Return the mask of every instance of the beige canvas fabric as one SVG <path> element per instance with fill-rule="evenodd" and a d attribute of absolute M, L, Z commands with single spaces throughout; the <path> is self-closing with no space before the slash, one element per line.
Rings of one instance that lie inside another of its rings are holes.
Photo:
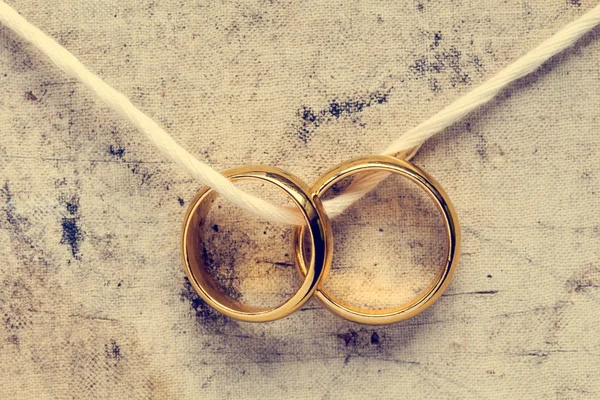
<path fill-rule="evenodd" d="M 413 162 L 437 178 L 453 200 L 463 227 L 462 258 L 447 294 L 423 314 L 401 324 L 378 327 L 362 326 L 339 319 L 313 300 L 289 318 L 265 325 L 230 321 L 207 308 L 188 285 L 180 260 L 179 235 L 185 209 L 200 186 L 177 167 L 161 159 L 143 136 L 4 27 L 0 27 L 0 394 L 2 399 L 123 398 L 157 399 L 280 398 L 592 399 L 600 397 L 600 158 L 600 33 L 598 29 L 534 74 L 515 83 L 495 101 L 425 144 Z M 159 123 L 190 152 L 220 170 L 250 163 L 281 167 L 311 183 L 323 172 L 346 159 L 372 153 L 471 89 L 596 4 L 592 0 L 462 1 L 183 1 L 161 0 L 54 1 L 8 0 L 23 16 L 52 36 Z M 335 244 L 334 266 L 326 287 L 355 304 L 383 307 L 404 302 L 434 277 L 445 249 L 443 226 L 431 202 L 418 189 L 392 178 L 334 222 Z M 221 283 L 228 292 L 254 304 L 278 304 L 300 283 L 293 265 L 290 227 L 272 225 L 221 202 L 214 211 L 207 235 L 211 262 Z M 255 193 L 272 196 L 272 188 L 244 185 Z"/>

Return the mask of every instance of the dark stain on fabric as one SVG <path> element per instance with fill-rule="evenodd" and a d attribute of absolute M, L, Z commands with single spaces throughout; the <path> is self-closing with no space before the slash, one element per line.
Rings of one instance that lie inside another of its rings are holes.
<path fill-rule="evenodd" d="M 141 168 L 139 164 L 134 164 L 134 165 L 130 167 L 131 171 L 134 175 L 139 176 L 141 179 L 140 185 L 144 186 L 145 185 L 150 185 L 153 175 L 153 174 Z"/>
<path fill-rule="evenodd" d="M 18 330 L 23 328 L 27 323 L 19 318 L 19 316 L 12 316 L 8 314 L 4 314 L 4 326 L 9 329 L 14 330 Z"/>
<path fill-rule="evenodd" d="M 72 215 L 77 215 L 78 210 L 78 206 L 79 207 L 77 203 L 67 202 L 66 203 L 66 208 L 69 214 Z"/>
<path fill-rule="evenodd" d="M 423 12 L 425 8 L 425 5 L 424 7 L 425 0 L 416 0 L 416 7 L 419 12 Z M 428 3 L 431 0 L 427 0 Z"/>
<path fill-rule="evenodd" d="M 568 3 L 571 5 L 578 6 L 576 7 L 581 7 L 581 0 L 568 0 Z"/>
<path fill-rule="evenodd" d="M 26 91 L 24 95 L 25 99 L 31 101 L 37 101 L 38 99 L 38 97 L 31 92 L 33 91 Z"/>
<path fill-rule="evenodd" d="M 218 328 L 234 322 L 212 308 L 196 293 L 186 276 L 184 283 L 184 286 L 180 293 L 180 297 L 181 301 L 188 302 L 194 311 L 195 317 L 202 325 L 207 326 L 216 327 Z"/>
<path fill-rule="evenodd" d="M 488 145 L 486 137 L 480 134 L 477 134 L 477 138 L 479 139 L 478 143 L 476 143 L 475 148 L 477 153 L 482 159 L 486 159 L 488 154 Z M 468 122 L 465 123 L 465 128 L 467 132 L 472 132 L 473 130 L 471 122 L 466 121 Z"/>
<path fill-rule="evenodd" d="M 383 104 L 388 102 L 388 98 L 393 88 L 392 88 L 374 92 L 362 97 L 343 99 L 345 100 L 335 99 L 330 100 L 327 107 L 316 110 L 308 106 L 303 106 L 296 112 L 301 121 L 297 134 L 298 138 L 305 143 L 309 141 L 315 129 L 324 124 L 344 117 L 359 113 L 370 107 Z"/>
<path fill-rule="evenodd" d="M 425 34 L 430 38 L 431 42 L 427 53 L 415 59 L 409 69 L 414 79 L 419 79 L 423 77 L 429 80 L 430 91 L 437 92 L 442 91 L 442 85 L 439 80 L 449 81 L 451 87 L 455 87 L 458 85 L 467 85 L 471 83 L 471 75 L 474 73 L 480 73 L 485 72 L 484 68 L 479 56 L 462 51 L 455 45 L 444 46 L 443 34 L 440 30 L 435 32 L 426 32 Z"/>
<path fill-rule="evenodd" d="M 48 267 L 52 264 L 48 260 L 48 255 L 44 249 L 38 245 L 36 240 L 31 234 L 30 230 L 32 224 L 27 217 L 17 212 L 15 201 L 9 187 L 9 183 L 7 180 L 4 185 L 0 188 L 0 195 L 4 200 L 4 204 L 1 204 L 0 211 L 4 214 L 0 221 L 0 229 L 5 229 L 9 232 L 13 246 L 13 252 L 24 266 L 36 269 L 40 267 Z"/>
<path fill-rule="evenodd" d="M 380 343 L 380 338 L 378 333 L 374 331 L 371 336 L 371 344 L 375 345 L 379 345 Z"/>
<path fill-rule="evenodd" d="M 18 336 L 14 334 L 12 335 L 10 335 L 7 339 L 8 342 L 13 344 L 18 347 L 19 347 L 20 342 Z"/>
<path fill-rule="evenodd" d="M 434 40 L 432 46 L 434 47 L 438 47 L 442 39 L 442 35 L 441 31 L 437 31 L 439 32 L 434 33 Z"/>
<path fill-rule="evenodd" d="M 346 331 L 336 335 L 339 340 L 341 340 L 341 348 L 346 357 L 343 363 L 347 364 L 352 357 L 380 357 L 386 353 L 386 336 L 372 329 L 361 328 L 357 330 L 351 328 Z"/>
<path fill-rule="evenodd" d="M 26 310 L 30 312 L 33 308 L 29 300 L 32 298 L 32 290 L 28 283 L 20 277 L 16 277 L 12 279 L 4 279 L 1 283 L 0 292 L 7 296 L 8 304 L 0 303 L 0 312 L 2 312 L 1 322 L 4 326 L 6 331 L 16 337 L 19 331 L 31 324 L 31 320 L 27 316 Z M 19 300 L 17 301 L 11 301 L 12 300 Z"/>
<path fill-rule="evenodd" d="M 111 340 L 110 344 L 105 344 L 105 349 L 106 357 L 115 361 L 115 366 L 122 358 L 122 354 L 120 346 L 119 346 L 115 340 Z"/>
<path fill-rule="evenodd" d="M 183 198 L 179 197 L 177 198 L 179 199 L 177 199 L 179 203 L 179 205 L 183 207 L 185 204 L 185 202 Z"/>
<path fill-rule="evenodd" d="M 476 145 L 476 151 L 480 157 L 484 159 L 487 158 L 487 140 L 484 136 L 480 135 L 479 137 L 479 141 Z"/>
<path fill-rule="evenodd" d="M 417 248 L 423 248 L 424 246 L 422 242 L 416 240 L 412 240 L 408 242 L 408 244 L 411 249 Z"/>
<path fill-rule="evenodd" d="M 572 293 L 584 293 L 592 289 L 596 289 L 600 288 L 600 267 L 596 266 L 592 264 L 589 264 L 584 267 L 576 272 L 566 283 L 567 290 Z"/>
<path fill-rule="evenodd" d="M 109 154 L 118 158 L 122 158 L 125 153 L 125 148 L 115 146 L 111 144 L 109 147 Z"/>
<path fill-rule="evenodd" d="M 77 260 L 81 260 L 80 245 L 84 237 L 80 227 L 80 217 L 78 212 L 79 208 L 79 200 L 77 196 L 75 196 L 64 204 L 67 212 L 62 218 L 61 224 L 62 228 L 62 233 L 61 244 L 66 244 L 70 247 L 73 258 Z"/>
<path fill-rule="evenodd" d="M 12 228 L 13 232 L 17 234 L 22 233 L 24 224 L 29 224 L 28 219 L 17 214 L 12 195 L 9 189 L 8 181 L 7 180 L 0 191 L 5 199 L 4 203 L 3 210 L 5 214 L 6 221 Z"/>
<path fill-rule="evenodd" d="M 357 331 L 353 329 L 349 329 L 345 332 L 336 334 L 338 338 L 343 341 L 345 347 L 354 348 L 367 348 L 371 346 L 380 346 L 382 343 L 382 339 L 378 332 L 362 328 Z"/>
<path fill-rule="evenodd" d="M 206 250 L 209 246 L 215 250 L 219 247 L 211 244 L 214 243 L 209 239 L 207 246 L 203 246 L 203 259 L 207 271 L 213 278 L 220 290 L 227 296 L 236 300 L 241 298 L 241 293 L 236 289 L 235 285 L 238 280 L 234 268 L 237 251 L 231 250 L 227 255 L 227 259 L 221 259 L 218 261 Z M 215 231 L 213 225 L 213 231 L 218 232 L 218 225 Z"/>
<path fill-rule="evenodd" d="M 344 341 L 346 347 L 351 346 L 357 346 L 358 342 L 358 336 L 359 336 L 357 332 L 351 329 L 347 331 L 347 332 L 339 334 L 336 336 Z"/>

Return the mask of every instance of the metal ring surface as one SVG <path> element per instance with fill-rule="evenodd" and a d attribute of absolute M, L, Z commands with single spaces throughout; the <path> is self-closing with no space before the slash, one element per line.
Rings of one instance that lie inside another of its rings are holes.
<path fill-rule="evenodd" d="M 459 258 L 460 248 L 460 228 L 456 213 L 446 193 L 434 179 L 422 170 L 408 162 L 390 156 L 370 156 L 351 160 L 343 163 L 325 174 L 313 185 L 312 190 L 318 197 L 322 197 L 334 184 L 350 176 L 365 172 L 382 171 L 397 174 L 405 177 L 414 182 L 428 193 L 435 203 L 443 217 L 449 244 L 446 261 L 443 271 L 439 274 L 436 280 L 418 294 L 416 298 L 397 307 L 379 310 L 365 309 L 353 306 L 335 297 L 323 287 L 322 281 L 316 291 L 316 296 L 329 310 L 342 317 L 351 321 L 366 324 L 392 324 L 412 317 L 423 311 L 435 302 L 442 294 L 448 285 L 455 270 Z M 294 254 L 299 271 L 304 276 L 307 272 L 304 251 L 305 229 L 301 227 L 294 227 L 295 249 Z"/>
<path fill-rule="evenodd" d="M 216 310 L 229 317 L 247 322 L 266 322 L 285 317 L 298 309 L 311 297 L 320 281 L 327 273 L 331 263 L 333 245 L 332 241 L 331 224 L 318 197 L 311 194 L 309 186 L 297 177 L 275 168 L 263 166 L 251 166 L 232 169 L 223 174 L 232 181 L 246 179 L 262 181 L 276 186 L 290 196 L 303 215 L 310 235 L 311 256 L 308 267 L 304 263 L 305 271 L 303 283 L 293 296 L 277 307 L 266 309 L 254 307 L 231 298 L 222 292 L 207 269 L 204 260 L 202 234 L 207 215 L 218 194 L 208 187 L 202 188 L 191 203 L 184 220 L 181 242 L 184 268 L 191 284 L 204 301 Z"/>

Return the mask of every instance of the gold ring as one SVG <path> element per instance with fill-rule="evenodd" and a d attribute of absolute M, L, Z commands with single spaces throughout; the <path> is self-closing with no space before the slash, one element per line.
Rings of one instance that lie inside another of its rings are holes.
<path fill-rule="evenodd" d="M 387 156 L 369 156 L 348 161 L 329 171 L 313 185 L 312 190 L 319 198 L 336 183 L 347 177 L 364 172 L 383 171 L 403 176 L 414 182 L 427 192 L 432 199 L 443 216 L 449 244 L 445 266 L 434 282 L 419 293 L 415 299 L 396 307 L 378 310 L 372 310 L 355 307 L 341 300 L 336 298 L 323 287 L 322 281 L 317 288 L 316 296 L 329 310 L 342 317 L 351 321 L 366 324 L 392 324 L 410 318 L 418 314 L 434 303 L 444 292 L 450 281 L 458 261 L 460 249 L 460 229 L 456 213 L 447 195 L 437 182 L 425 172 L 408 162 Z M 304 227 L 294 227 L 295 248 L 294 253 L 299 272 L 304 276 L 307 272 L 304 249 L 305 231 Z"/>
<path fill-rule="evenodd" d="M 229 317 L 243 321 L 256 322 L 265 322 L 285 317 L 300 308 L 312 295 L 321 279 L 326 276 L 331 264 L 333 246 L 332 241 L 331 224 L 318 197 L 310 192 L 308 185 L 298 178 L 275 168 L 262 166 L 253 166 L 232 169 L 223 174 L 232 181 L 246 179 L 263 181 L 273 184 L 290 196 L 303 214 L 310 237 L 311 254 L 308 269 L 304 263 L 305 271 L 303 283 L 294 295 L 282 304 L 273 308 L 257 308 L 238 301 L 224 294 L 219 288 L 213 276 L 207 271 L 204 259 L 203 226 L 206 222 L 206 217 L 218 194 L 208 187 L 202 188 L 191 203 L 184 220 L 181 242 L 184 268 L 191 284 L 204 301 L 216 310 Z"/>

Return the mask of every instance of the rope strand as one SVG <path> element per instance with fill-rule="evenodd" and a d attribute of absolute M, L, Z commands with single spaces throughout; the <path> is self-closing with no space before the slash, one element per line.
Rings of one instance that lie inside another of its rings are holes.
<path fill-rule="evenodd" d="M 394 155 L 414 148 L 406 159 L 412 158 L 418 149 L 426 140 L 462 119 L 476 109 L 490 101 L 504 88 L 515 81 L 533 72 L 552 57 L 571 46 L 600 23 L 600 4 L 581 17 L 567 25 L 535 48 L 502 70 L 478 87 L 467 93 L 450 104 L 429 119 L 406 132 L 379 154 Z M 332 218 L 339 215 L 353 203 L 377 186 L 389 174 L 365 174 L 356 177 L 352 183 L 345 192 L 328 201 L 324 202 L 328 215 Z"/>
<path fill-rule="evenodd" d="M 2 0 L 0 0 L 0 22 L 11 29 L 19 36 L 36 47 L 68 75 L 80 81 L 112 108 L 134 124 L 158 149 L 163 156 L 179 164 L 201 183 L 210 187 L 232 203 L 270 221 L 303 226 L 305 222 L 300 213 L 295 207 L 283 207 L 275 205 L 239 189 L 230 181 L 207 164 L 198 160 L 177 143 L 172 137 L 150 118 L 133 105 L 128 98 L 108 85 L 99 77 L 90 71 L 71 53 L 54 40 L 28 22 Z M 406 132 L 383 150 L 381 154 L 396 155 L 401 152 L 408 151 L 406 159 L 410 159 L 426 140 L 460 120 L 477 108 L 493 99 L 501 90 L 514 81 L 536 70 L 549 59 L 569 47 L 600 23 L 600 5 L 597 5 L 581 17 L 569 24 L 537 47 L 508 66 L 484 83 L 453 102 L 426 121 Z M 380 183 L 389 174 L 383 173 L 373 173 L 357 176 L 345 192 L 337 197 L 324 202 L 325 209 L 330 217 L 334 218 Z"/>

